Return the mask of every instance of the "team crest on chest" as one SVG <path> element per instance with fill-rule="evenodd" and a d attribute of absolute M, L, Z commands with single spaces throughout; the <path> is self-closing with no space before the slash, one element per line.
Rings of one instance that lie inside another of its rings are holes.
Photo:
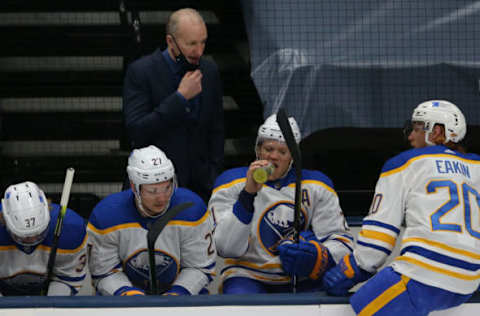
<path fill-rule="evenodd" d="M 266 208 L 262 215 L 260 217 L 258 227 L 258 233 L 259 241 L 263 249 L 273 256 L 278 254 L 277 247 L 281 240 L 293 236 L 294 205 L 291 201 L 280 201 Z M 300 216 L 300 225 L 304 230 L 305 226 L 305 211 L 302 209 Z"/>
<path fill-rule="evenodd" d="M 149 263 L 147 250 L 137 253 L 128 260 L 125 265 L 125 272 L 134 285 L 144 287 L 149 287 L 147 285 L 149 281 Z M 156 250 L 155 253 L 156 269 L 157 279 L 169 284 L 175 280 L 177 273 L 178 265 L 175 259 L 170 255 L 164 252 Z"/>

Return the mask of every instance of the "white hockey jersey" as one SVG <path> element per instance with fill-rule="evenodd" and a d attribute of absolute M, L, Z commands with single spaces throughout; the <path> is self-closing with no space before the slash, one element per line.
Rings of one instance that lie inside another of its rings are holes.
<path fill-rule="evenodd" d="M 134 194 L 130 189 L 107 197 L 97 205 L 90 216 L 88 228 L 91 251 L 89 259 L 89 265 L 93 281 L 99 294 L 106 295 L 114 295 L 121 288 L 125 286 L 135 286 L 149 292 L 149 264 L 147 246 L 147 229 L 156 219 L 142 217 L 136 209 Z M 177 188 L 170 201 L 170 207 L 186 202 L 194 202 L 193 206 L 181 212 L 171 220 L 161 233 L 155 244 L 155 254 L 157 278 L 160 282 L 162 290 L 166 291 L 173 285 L 180 285 L 192 294 L 198 294 L 213 278 L 216 261 L 216 250 L 212 235 L 213 225 L 213 220 L 204 203 L 195 193 L 183 188 Z"/>
<path fill-rule="evenodd" d="M 254 211 L 253 216 L 244 209 L 238 200 L 240 192 L 245 187 L 247 166 L 226 171 L 218 177 L 209 204 L 209 208 L 216 218 L 215 239 L 219 256 L 226 258 L 225 267 L 222 272 L 222 279 L 239 276 L 255 279 L 270 284 L 285 284 L 290 282 L 290 277 L 283 271 L 276 247 L 282 239 L 291 235 L 293 226 L 295 190 L 295 173 L 294 168 L 282 179 L 265 183 L 254 199 Z M 337 195 L 329 178 L 317 171 L 302 170 L 302 201 L 301 224 L 303 230 L 312 230 L 320 241 L 327 247 L 336 262 L 346 254 L 351 252 L 354 240 L 348 232 L 348 228 L 339 204 Z"/>
<path fill-rule="evenodd" d="M 47 264 L 53 241 L 53 234 L 60 208 L 58 204 L 51 204 L 49 231 L 47 237 L 38 245 L 31 247 L 26 247 L 15 243 L 11 238 L 4 225 L 0 225 L 0 292 L 4 295 L 39 295 L 47 276 Z M 62 231 L 59 238 L 55 264 L 53 270 L 54 276 L 49 288 L 48 295 L 73 295 L 77 293 L 85 279 L 87 259 L 86 257 L 87 241 L 86 227 L 84 219 L 68 208 L 64 218 Z"/>
<path fill-rule="evenodd" d="M 422 283 L 462 294 L 470 294 L 478 288 L 480 280 L 480 219 L 479 215 L 480 195 L 480 156 L 473 154 L 464 154 L 451 150 L 444 146 L 433 146 L 420 149 L 415 149 L 404 152 L 386 162 L 376 186 L 376 190 L 369 214 L 364 220 L 354 253 L 357 262 L 365 270 L 373 272 L 383 264 L 395 245 L 402 223 L 406 226 L 401 246 L 401 253 L 391 264 L 394 270 Z"/>

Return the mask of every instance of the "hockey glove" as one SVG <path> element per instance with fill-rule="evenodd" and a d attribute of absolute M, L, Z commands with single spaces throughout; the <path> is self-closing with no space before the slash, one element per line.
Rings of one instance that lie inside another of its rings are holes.
<path fill-rule="evenodd" d="M 144 296 L 145 294 L 145 292 L 141 289 L 136 287 L 124 286 L 123 286 L 114 293 L 115 296 Z"/>
<path fill-rule="evenodd" d="M 312 232 L 308 231 L 304 232 L 301 232 L 299 243 L 294 243 L 290 240 L 285 240 L 277 247 L 282 265 L 285 272 L 290 275 L 295 275 L 301 277 L 309 277 L 312 279 L 316 280 L 321 277 L 326 270 L 331 266 L 333 266 L 334 262 L 327 248 L 321 244 L 321 243 Z"/>
<path fill-rule="evenodd" d="M 372 276 L 373 274 L 360 268 L 357 264 L 353 254 L 346 254 L 337 265 L 325 273 L 323 280 L 323 287 L 329 294 L 337 296 L 345 296 L 348 294 L 348 290 L 355 285 L 366 280 Z"/>

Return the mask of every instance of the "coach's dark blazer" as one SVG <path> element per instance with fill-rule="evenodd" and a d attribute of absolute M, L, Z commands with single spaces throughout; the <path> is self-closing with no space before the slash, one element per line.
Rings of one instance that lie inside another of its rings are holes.
<path fill-rule="evenodd" d="M 175 82 L 171 69 L 163 57 L 161 49 L 157 49 L 153 54 L 145 56 L 134 62 L 129 66 L 125 77 L 123 97 L 123 113 L 129 141 L 131 149 L 144 147 L 153 144 L 163 150 L 174 165 L 180 186 L 189 188 L 202 196 L 208 199 L 216 177 L 223 169 L 224 145 L 224 124 L 222 99 L 223 95 L 220 78 L 216 64 L 204 58 L 200 60 L 200 69 L 203 75 L 202 80 L 202 91 L 199 98 L 199 111 L 196 119 L 192 118 L 184 102 L 176 92 L 178 86 Z"/>

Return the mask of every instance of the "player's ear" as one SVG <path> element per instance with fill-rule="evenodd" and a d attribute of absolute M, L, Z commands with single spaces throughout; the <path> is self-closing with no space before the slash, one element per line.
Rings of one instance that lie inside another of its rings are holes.
<path fill-rule="evenodd" d="M 432 141 L 436 144 L 442 144 L 444 143 L 446 139 L 445 134 L 445 130 L 443 126 L 439 124 L 435 124 L 431 134 Z"/>
<path fill-rule="evenodd" d="M 174 46 L 173 39 L 171 34 L 166 34 L 166 37 L 165 38 L 168 45 L 169 46 L 171 47 Z"/>

